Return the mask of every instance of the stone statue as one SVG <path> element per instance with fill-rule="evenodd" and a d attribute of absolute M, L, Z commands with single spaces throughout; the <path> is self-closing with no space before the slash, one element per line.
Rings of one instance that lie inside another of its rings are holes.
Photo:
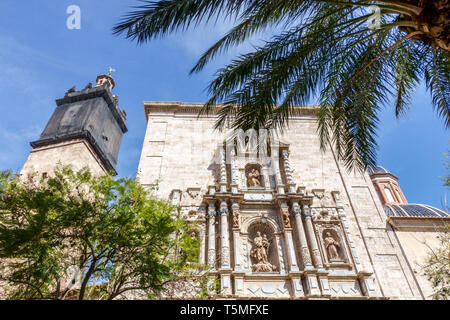
<path fill-rule="evenodd" d="M 250 255 L 256 260 L 256 264 L 251 267 L 254 272 L 268 272 L 272 271 L 276 269 L 276 267 L 269 263 L 268 259 L 270 243 L 265 234 L 261 237 L 261 232 L 258 231 L 256 237 L 252 240 L 248 240 L 253 243 L 253 247 L 251 250 Z"/>
<path fill-rule="evenodd" d="M 291 228 L 291 225 L 289 216 L 289 212 L 287 208 L 282 208 L 281 211 L 283 219 L 285 229 L 286 228 Z"/>
<path fill-rule="evenodd" d="M 260 174 L 258 170 L 254 168 L 249 173 L 247 179 L 247 185 L 250 187 L 259 187 L 261 186 L 260 179 L 259 181 Z"/>
<path fill-rule="evenodd" d="M 333 238 L 330 232 L 327 232 L 324 241 L 329 261 L 336 260 L 341 260 L 341 257 L 339 256 L 338 249 L 340 246 L 338 242 Z"/>
<path fill-rule="evenodd" d="M 74 86 L 68 90 L 65 94 L 65 96 L 67 96 L 72 93 L 76 92 L 76 86 Z"/>

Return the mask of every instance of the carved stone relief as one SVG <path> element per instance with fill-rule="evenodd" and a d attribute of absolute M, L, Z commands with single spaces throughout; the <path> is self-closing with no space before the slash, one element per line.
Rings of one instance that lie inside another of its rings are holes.
<path fill-rule="evenodd" d="M 312 217 L 313 221 L 318 222 L 322 222 L 339 221 L 338 211 L 334 208 L 313 208 L 311 209 Z"/>
<path fill-rule="evenodd" d="M 325 190 L 323 189 L 313 189 L 312 192 L 314 196 L 312 206 L 315 207 L 333 207 L 335 206 L 335 202 L 333 197 L 331 193 L 329 192 L 325 192 Z"/>
<path fill-rule="evenodd" d="M 203 194 L 201 193 L 201 189 L 199 188 L 187 188 L 187 190 L 182 193 L 181 201 L 181 205 L 188 206 L 198 205 L 201 203 Z"/>
<path fill-rule="evenodd" d="M 247 178 L 247 185 L 250 187 L 259 187 L 261 186 L 260 177 L 260 172 L 256 169 L 254 168 L 248 173 Z"/>
<path fill-rule="evenodd" d="M 322 223 L 317 226 L 318 232 L 325 260 L 329 263 L 348 263 L 349 259 L 347 257 L 347 251 L 344 239 L 343 240 L 340 224 L 330 223 Z"/>
<path fill-rule="evenodd" d="M 239 228 L 240 224 L 239 222 L 240 218 L 239 219 L 240 211 L 238 208 L 232 208 L 232 212 L 233 216 L 232 218 L 233 224 L 233 228 Z"/>
<path fill-rule="evenodd" d="M 324 244 L 327 254 L 328 260 L 331 261 L 342 260 L 342 258 L 339 253 L 341 247 L 338 241 L 332 236 L 330 232 L 325 232 Z"/>
<path fill-rule="evenodd" d="M 249 188 L 261 188 L 263 187 L 261 170 L 261 166 L 258 164 L 248 164 L 245 169 L 246 180 L 248 189 Z"/>
<path fill-rule="evenodd" d="M 251 246 L 250 252 L 251 268 L 252 272 L 272 272 L 277 271 L 278 259 L 277 246 L 276 239 L 271 228 L 267 224 L 259 222 L 251 225 L 249 229 L 249 234 L 248 241 Z"/>
<path fill-rule="evenodd" d="M 269 252 L 271 243 L 269 241 L 266 234 L 261 235 L 261 231 L 257 231 L 257 235 L 252 239 L 254 240 L 248 239 L 252 244 L 252 248 L 250 254 L 256 261 L 252 266 L 252 272 L 270 272 L 276 270 L 276 266 L 272 265 L 268 260 Z"/>
<path fill-rule="evenodd" d="M 291 228 L 291 225 L 289 211 L 288 207 L 283 207 L 282 205 L 281 209 L 280 209 L 283 220 L 283 224 L 285 228 Z"/>

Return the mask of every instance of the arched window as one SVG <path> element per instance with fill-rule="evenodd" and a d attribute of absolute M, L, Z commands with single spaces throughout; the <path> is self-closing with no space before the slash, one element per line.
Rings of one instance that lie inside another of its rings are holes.
<path fill-rule="evenodd" d="M 384 187 L 384 191 L 387 198 L 388 202 L 396 202 L 392 194 L 390 189 L 388 187 Z"/>

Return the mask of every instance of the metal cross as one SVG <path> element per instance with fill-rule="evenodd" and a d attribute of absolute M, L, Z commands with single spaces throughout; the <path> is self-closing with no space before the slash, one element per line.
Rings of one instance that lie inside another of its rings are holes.
<path fill-rule="evenodd" d="M 108 74 L 110 75 L 115 72 L 117 71 L 111 67 L 109 67 L 109 71 Z"/>

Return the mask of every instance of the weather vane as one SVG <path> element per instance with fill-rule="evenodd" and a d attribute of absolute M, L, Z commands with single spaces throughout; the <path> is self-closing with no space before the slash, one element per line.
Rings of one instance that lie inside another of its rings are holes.
<path fill-rule="evenodd" d="M 112 73 L 116 72 L 116 70 L 111 67 L 109 67 L 109 70 L 108 75 L 110 75 L 111 77 Z"/>

